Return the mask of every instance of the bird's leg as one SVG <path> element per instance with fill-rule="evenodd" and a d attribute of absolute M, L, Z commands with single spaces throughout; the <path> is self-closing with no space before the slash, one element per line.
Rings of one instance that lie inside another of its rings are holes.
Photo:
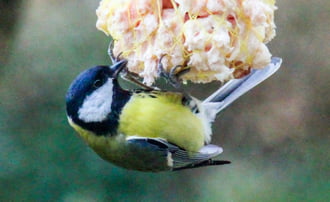
<path fill-rule="evenodd" d="M 173 67 L 168 74 L 168 77 L 171 84 L 178 89 L 180 89 L 182 88 L 181 81 L 181 76 L 182 76 L 190 71 L 190 68 L 184 68 L 184 65 L 177 65 Z"/>
<path fill-rule="evenodd" d="M 159 75 L 163 77 L 175 88 L 183 92 L 185 92 L 184 91 L 181 84 L 181 76 L 182 76 L 190 71 L 190 69 L 188 66 L 186 69 L 184 65 L 178 65 L 174 66 L 168 73 L 164 68 L 162 62 L 162 60 L 165 55 L 164 55 L 159 59 L 158 66 Z"/>
<path fill-rule="evenodd" d="M 185 104 L 189 104 L 190 106 L 190 100 L 191 102 L 192 98 L 183 88 L 181 82 L 181 76 L 185 74 L 190 71 L 190 68 L 189 67 L 185 68 L 187 66 L 185 65 L 177 65 L 175 66 L 168 72 L 165 70 L 161 61 L 165 55 L 164 55 L 159 59 L 158 66 L 159 75 L 163 77 L 176 89 L 181 93 L 183 94 L 184 99 L 183 99 Z"/>

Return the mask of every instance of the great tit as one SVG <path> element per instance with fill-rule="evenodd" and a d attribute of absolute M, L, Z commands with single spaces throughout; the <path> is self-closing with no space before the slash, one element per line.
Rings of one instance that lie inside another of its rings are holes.
<path fill-rule="evenodd" d="M 142 85 L 139 89 L 131 90 L 122 88 L 118 81 L 119 74 L 125 71 L 127 60 L 116 60 L 112 66 L 98 66 L 90 68 L 78 75 L 69 88 L 66 97 L 66 110 L 69 123 L 79 134 L 82 138 L 101 158 L 114 164 L 128 169 L 153 172 L 178 170 L 205 166 L 226 164 L 231 162 L 213 159 L 224 151 L 218 146 L 209 144 L 212 132 L 211 125 L 217 114 L 239 97 L 270 76 L 279 69 L 282 60 L 278 58 L 272 58 L 271 62 L 267 67 L 257 70 L 252 70 L 250 74 L 240 79 L 235 79 L 228 82 L 203 101 L 197 99 L 180 91 L 176 92 L 149 88 Z"/>

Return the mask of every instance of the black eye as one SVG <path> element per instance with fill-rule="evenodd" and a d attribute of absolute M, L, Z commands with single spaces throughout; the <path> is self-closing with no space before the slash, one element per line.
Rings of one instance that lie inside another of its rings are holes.
<path fill-rule="evenodd" d="M 102 86 L 103 85 L 103 81 L 99 79 L 97 80 L 95 80 L 93 84 L 93 87 L 98 88 Z"/>

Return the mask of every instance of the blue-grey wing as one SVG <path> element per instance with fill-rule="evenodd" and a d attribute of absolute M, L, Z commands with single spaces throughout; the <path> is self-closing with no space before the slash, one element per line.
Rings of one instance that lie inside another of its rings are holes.
<path fill-rule="evenodd" d="M 202 148 L 197 152 L 187 152 L 186 150 L 182 149 L 176 145 L 170 143 L 163 139 L 159 138 L 132 137 L 131 137 L 127 139 L 127 142 L 134 151 L 136 157 L 141 159 L 145 164 L 144 166 L 152 168 L 157 171 L 157 169 L 162 170 L 178 170 L 190 168 L 194 168 L 203 166 L 216 165 L 226 164 L 231 163 L 227 161 L 212 160 L 213 157 L 218 156 L 222 152 L 222 148 L 215 145 L 207 145 Z"/>

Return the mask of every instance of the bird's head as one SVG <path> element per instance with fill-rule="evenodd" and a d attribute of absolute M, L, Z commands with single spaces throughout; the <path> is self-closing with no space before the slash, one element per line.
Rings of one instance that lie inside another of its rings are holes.
<path fill-rule="evenodd" d="M 68 119 L 75 124 L 80 126 L 82 128 L 93 132 L 96 134 L 108 134 L 114 133 L 118 125 L 118 116 L 123 106 L 127 101 L 129 96 L 129 92 L 122 89 L 119 85 L 117 79 L 118 75 L 122 69 L 126 66 L 127 62 L 126 60 L 121 60 L 111 66 L 96 66 L 86 70 L 76 77 L 70 86 L 66 96 L 66 107 Z"/>

